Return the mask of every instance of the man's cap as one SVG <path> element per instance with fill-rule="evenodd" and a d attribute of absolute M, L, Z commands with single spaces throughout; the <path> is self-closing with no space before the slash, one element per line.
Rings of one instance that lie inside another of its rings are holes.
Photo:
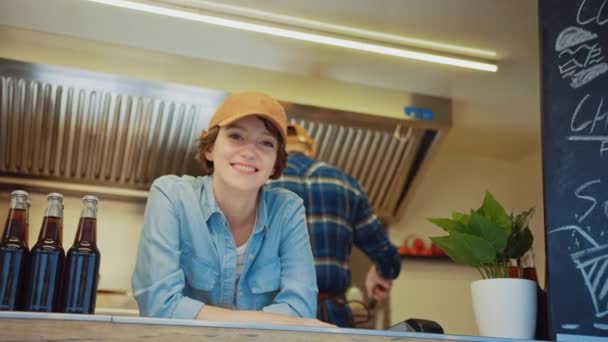
<path fill-rule="evenodd" d="M 304 153 L 310 157 L 314 158 L 316 155 L 316 150 L 314 146 L 315 142 L 306 129 L 299 125 L 294 123 L 290 123 L 287 127 L 287 149 L 288 153 L 296 152 L 300 152 Z"/>
<path fill-rule="evenodd" d="M 216 126 L 222 127 L 230 124 L 244 117 L 251 115 L 257 115 L 266 118 L 271 121 L 281 134 L 284 142 L 287 142 L 287 117 L 284 109 L 278 101 L 271 97 L 261 92 L 241 92 L 231 94 L 226 97 L 224 101 L 216 111 L 210 121 L 209 128 L 210 129 Z"/>
<path fill-rule="evenodd" d="M 301 143 L 314 150 L 314 140 L 309 134 L 307 130 L 298 124 L 290 123 L 287 127 L 287 139 L 288 143 Z"/>

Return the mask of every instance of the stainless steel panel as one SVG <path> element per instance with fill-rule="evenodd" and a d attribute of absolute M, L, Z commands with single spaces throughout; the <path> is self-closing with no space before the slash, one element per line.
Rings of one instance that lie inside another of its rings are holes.
<path fill-rule="evenodd" d="M 379 128 L 372 128 L 364 129 L 343 124 L 337 124 L 318 121 L 312 121 L 301 114 L 297 117 L 292 117 L 292 121 L 301 125 L 309 131 L 319 146 L 319 159 L 340 168 L 354 177 L 359 181 L 366 191 L 374 208 L 387 219 L 395 219 L 398 214 L 399 200 L 410 175 L 414 155 L 417 151 L 418 141 L 425 128 L 409 128 L 406 134 L 402 135 Z"/>
<path fill-rule="evenodd" d="M 0 66 L 0 172 L 4 175 L 15 175 L 73 182 L 101 184 L 112 186 L 127 186 L 139 189 L 147 189 L 154 178 L 171 173 L 180 174 L 197 172 L 187 160 L 193 160 L 198 133 L 205 123 L 204 116 L 208 117 L 225 96 L 223 92 L 138 81 L 100 74 L 1 60 Z"/>
<path fill-rule="evenodd" d="M 40 187 L 56 182 L 89 184 L 106 187 L 119 196 L 135 193 L 134 198 L 143 198 L 140 192 L 119 191 L 115 189 L 146 190 L 155 178 L 167 174 L 196 174 L 200 171 L 194 158 L 197 148 L 197 137 L 227 93 L 221 91 L 145 81 L 72 69 L 32 64 L 0 59 L 0 175 L 4 181 L 14 176 L 15 184 L 30 184 L 27 179 L 39 179 L 33 186 Z M 426 145 L 419 142 L 424 133 L 446 128 L 434 121 L 402 120 L 291 103 L 286 103 L 289 118 L 307 128 L 316 141 L 319 159 L 334 165 L 355 177 L 365 188 L 375 209 L 389 220 L 400 216 L 400 204 L 415 173 L 413 162 L 417 155 L 426 157 Z M 448 108 L 449 101 L 417 96 L 419 101 L 435 104 L 433 108 Z"/>

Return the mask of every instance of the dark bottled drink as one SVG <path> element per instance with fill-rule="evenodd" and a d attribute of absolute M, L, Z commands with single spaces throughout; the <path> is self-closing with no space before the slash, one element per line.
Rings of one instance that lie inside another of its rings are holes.
<path fill-rule="evenodd" d="M 532 251 L 528 251 L 522 258 L 522 278 L 531 280 L 537 283 L 538 285 L 538 278 L 536 270 L 533 259 Z"/>
<path fill-rule="evenodd" d="M 9 310 L 14 311 L 22 308 L 24 296 L 24 286 L 27 280 L 27 274 L 29 267 L 29 249 L 27 244 L 28 228 L 28 218 L 29 194 L 24 191 L 18 190 L 11 193 L 11 200 L 9 212 L 0 244 L 0 310 Z"/>
<path fill-rule="evenodd" d="M 508 274 L 509 278 L 521 278 L 521 274 L 517 259 L 511 259 L 509 260 L 508 269 Z"/>
<path fill-rule="evenodd" d="M 534 261 L 534 256 L 532 248 L 521 257 L 522 273 L 522 278 L 531 280 L 535 282 L 537 286 L 537 315 L 535 337 L 537 339 L 544 340 L 548 339 L 548 318 L 547 293 L 540 286 Z"/>
<path fill-rule="evenodd" d="M 61 311 L 67 313 L 94 314 L 98 281 L 98 276 L 100 264 L 100 253 L 97 247 L 96 240 L 96 223 L 97 205 L 98 201 L 95 196 L 85 196 L 82 200 L 82 211 L 74 243 L 67 253 L 66 260 L 62 293 L 62 300 Z"/>
<path fill-rule="evenodd" d="M 59 300 L 61 280 L 63 269 L 65 254 L 62 244 L 63 218 L 63 195 L 56 193 L 52 193 L 47 196 L 48 203 L 47 207 L 37 242 L 31 249 L 31 259 L 30 274 L 25 299 L 25 305 L 24 309 L 28 311 L 51 312 L 58 312 L 59 308 Z"/>
<path fill-rule="evenodd" d="M 30 247 L 29 246 L 29 212 L 31 203 L 29 197 L 28 198 L 26 204 L 26 212 L 25 217 L 26 221 L 25 236 L 25 240 L 26 246 Z"/>

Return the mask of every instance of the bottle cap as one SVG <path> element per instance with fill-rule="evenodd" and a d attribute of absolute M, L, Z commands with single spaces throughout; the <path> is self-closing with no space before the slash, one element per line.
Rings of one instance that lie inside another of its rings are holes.
<path fill-rule="evenodd" d="M 62 194 L 53 192 L 54 193 L 50 193 L 47 195 L 47 199 L 59 199 L 63 201 L 64 197 Z"/>
<path fill-rule="evenodd" d="M 29 193 L 23 190 L 16 190 L 12 192 L 11 191 L 11 196 L 18 196 L 25 197 L 29 197 Z"/>
<path fill-rule="evenodd" d="M 98 202 L 98 198 L 95 196 L 91 195 L 87 195 L 83 197 L 82 198 L 83 203 L 85 201 L 91 201 L 96 203 Z"/>

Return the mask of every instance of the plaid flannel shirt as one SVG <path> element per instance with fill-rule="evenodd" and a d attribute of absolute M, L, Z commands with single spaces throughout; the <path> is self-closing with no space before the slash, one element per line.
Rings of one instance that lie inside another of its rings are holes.
<path fill-rule="evenodd" d="M 376 266 L 379 274 L 386 279 L 393 279 L 398 276 L 401 266 L 401 259 L 395 246 L 391 244 L 381 222 L 377 218 L 370 205 L 366 194 L 362 187 L 355 179 L 329 164 L 317 161 L 299 153 L 289 155 L 288 165 L 280 179 L 269 182 L 270 186 L 286 188 L 298 194 L 304 201 L 311 244 L 315 262 L 319 293 L 343 294 L 350 284 L 351 276 L 349 258 L 353 244 L 364 252 Z"/>

